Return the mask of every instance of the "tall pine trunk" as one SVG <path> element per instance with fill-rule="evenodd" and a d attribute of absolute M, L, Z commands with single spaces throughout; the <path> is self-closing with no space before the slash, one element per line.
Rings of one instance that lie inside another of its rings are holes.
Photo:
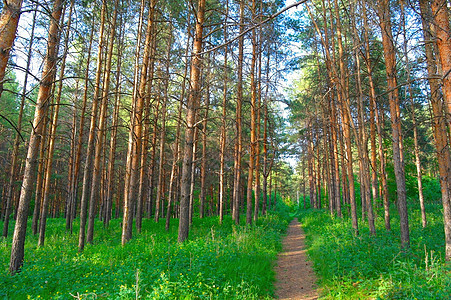
<path fill-rule="evenodd" d="M 49 139 L 49 147 L 47 157 L 48 157 L 46 162 L 47 166 L 45 171 L 43 195 L 42 207 L 41 211 L 39 231 L 39 237 L 38 246 L 44 246 L 47 212 L 49 201 L 50 187 L 55 143 L 57 126 L 62 93 L 64 72 L 65 73 L 66 60 L 69 42 L 69 33 L 70 33 L 74 0 L 72 0 L 70 6 L 69 13 L 69 17 L 66 27 L 65 36 L 66 36 L 62 59 L 59 78 L 58 88 L 55 102 L 54 103 L 54 110 L 50 128 Z"/>
<path fill-rule="evenodd" d="M 451 260 L 451 212 L 450 208 L 451 194 L 451 162 L 450 147 L 448 142 L 450 137 L 447 134 L 446 119 L 445 115 L 444 104 L 440 96 L 440 81 L 437 75 L 438 71 L 436 59 L 434 53 L 434 46 L 432 42 L 433 37 L 431 32 L 432 18 L 432 13 L 429 8 L 427 0 L 420 0 L 420 8 L 422 16 L 422 20 L 424 39 L 429 42 L 425 43 L 425 51 L 427 63 L 428 76 L 428 80 L 430 88 L 430 99 L 433 115 L 433 124 L 436 152 L 439 168 L 441 190 L 443 209 L 445 240 L 445 257 L 447 261 Z"/>
<path fill-rule="evenodd" d="M 400 112 L 400 101 L 397 83 L 395 47 L 393 43 L 392 28 L 390 16 L 390 8 L 388 0 L 379 0 L 379 12 L 380 24 L 382 35 L 382 41 L 384 54 L 389 95 L 390 113 L 391 117 L 393 142 L 393 157 L 394 167 L 397 189 L 397 201 L 398 211 L 400 218 L 401 238 L 402 248 L 410 248 L 409 226 L 408 219 L 406 195 L 406 188 L 404 164 L 403 147 Z"/>
<path fill-rule="evenodd" d="M 134 108 L 132 115 L 128 144 L 127 165 L 124 194 L 124 209 L 122 227 L 122 245 L 124 245 L 132 238 L 133 212 L 137 189 L 139 181 L 139 168 L 142 139 L 143 117 L 144 102 L 147 84 L 148 65 L 150 60 L 152 31 L 154 13 L 157 0 L 151 0 L 146 31 L 146 37 L 140 77 L 139 88 L 136 96 Z"/>
<path fill-rule="evenodd" d="M 48 32 L 47 53 L 45 57 L 43 70 L 38 95 L 32 129 L 30 137 L 27 156 L 19 202 L 16 222 L 12 244 L 9 272 L 14 275 L 20 269 L 23 264 L 24 256 L 24 247 L 29 206 L 32 194 L 32 189 L 35 182 L 37 159 L 44 124 L 43 119 L 47 114 L 51 93 L 55 78 L 56 70 L 59 29 L 59 21 L 62 14 L 63 4 L 61 0 L 55 0 L 53 7 L 52 15 Z"/>
<path fill-rule="evenodd" d="M 20 140 L 20 133 L 22 129 L 22 121 L 27 89 L 29 73 L 32 57 L 32 51 L 36 21 L 37 10 L 35 10 L 33 14 L 32 26 L 30 36 L 27 52 L 27 61 L 24 78 L 23 91 L 22 90 L 21 101 L 17 124 L 17 132 L 14 140 L 12 153 L 11 154 L 11 163 L 8 182 L 6 189 L 5 211 L 3 229 L 3 236 L 6 238 L 8 234 L 9 222 L 12 200 L 13 196 L 14 182 L 16 174 L 17 163 L 19 150 Z M 0 51 L 0 55 L 4 55 L 4 51 Z M 0 86 L 0 97 L 2 92 L 2 88 Z M 3 80 L 0 76 L 0 82 Z M 1 34 L 0 37 L 1 40 Z"/>
<path fill-rule="evenodd" d="M 102 74 L 103 50 L 106 7 L 106 1 L 102 1 L 101 17 L 99 35 L 99 41 L 97 59 L 97 64 L 93 100 L 92 99 L 91 117 L 88 140 L 86 158 L 83 175 L 83 182 L 80 209 L 80 217 L 79 240 L 78 248 L 80 252 L 84 250 L 86 235 L 87 210 L 89 202 L 89 193 L 91 188 L 92 170 L 92 166 L 94 157 L 95 145 L 95 139 L 99 106 L 101 100 L 99 96 L 101 87 L 100 88 Z"/>
<path fill-rule="evenodd" d="M 205 4 L 206 0 L 198 0 L 198 6 L 196 20 L 195 34 L 191 65 L 190 86 L 190 90 L 189 97 L 187 102 L 185 140 L 181 184 L 180 217 L 178 236 L 178 242 L 183 242 L 188 238 L 189 230 L 189 221 L 190 207 L 189 203 L 190 187 L 190 180 L 193 169 L 193 157 L 196 111 L 199 105 L 201 88 L 201 76 L 202 62 L 201 58 L 203 35 L 203 26 L 205 14 Z"/>

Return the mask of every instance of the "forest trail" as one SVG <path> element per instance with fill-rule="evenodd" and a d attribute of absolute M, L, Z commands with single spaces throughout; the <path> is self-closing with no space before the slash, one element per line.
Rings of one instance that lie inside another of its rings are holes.
<path fill-rule="evenodd" d="M 276 289 L 276 297 L 279 299 L 300 299 L 309 300 L 318 299 L 318 292 L 315 285 L 316 277 L 311 266 L 311 262 L 307 260 L 304 239 L 305 241 L 305 234 L 301 227 L 301 226 L 297 219 L 294 219 L 289 226 L 287 234 L 283 241 L 283 251 L 279 254 L 278 263 L 275 270 L 276 272 L 276 281 L 275 285 Z"/>

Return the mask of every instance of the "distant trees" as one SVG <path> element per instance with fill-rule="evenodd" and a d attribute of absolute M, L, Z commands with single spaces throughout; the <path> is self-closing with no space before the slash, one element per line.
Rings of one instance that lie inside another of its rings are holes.
<path fill-rule="evenodd" d="M 358 1 L 354 3 L 316 1 L 306 5 L 305 13 L 310 15 L 310 24 L 295 28 L 295 39 L 300 40 L 309 52 L 300 63 L 304 75 L 294 90 L 292 106 L 293 121 L 300 125 L 299 142 L 303 148 L 300 152 L 307 164 L 300 165 L 302 174 L 302 185 L 309 181 L 310 199 L 312 207 L 319 207 L 319 195 L 324 192 L 329 198 L 329 209 L 332 214 L 342 215 L 341 207 L 345 207 L 344 215 L 351 214 L 354 230 L 358 235 L 357 210 L 362 213 L 362 220 L 368 219 L 371 234 L 375 234 L 374 219 L 383 209 L 386 230 L 391 230 L 390 202 L 397 204 L 399 216 L 402 248 L 408 248 L 410 243 L 407 202 L 418 197 L 418 206 L 422 214 L 422 225 L 427 226 L 426 203 L 433 199 L 423 199 L 423 176 L 440 178 L 446 242 L 446 258 L 451 260 L 449 188 L 450 168 L 449 149 L 450 133 L 447 88 L 448 81 L 449 5 L 446 1 L 422 1 L 407 4 L 403 1 L 387 1 L 376 2 Z M 438 168 L 434 159 L 425 160 L 425 156 L 431 154 L 431 145 L 436 147 Z M 428 99 L 433 113 L 429 123 L 425 119 L 428 114 Z M 427 72 L 426 81 L 430 86 L 426 88 L 420 72 Z M 387 134 L 387 121 L 390 116 L 391 134 Z M 427 132 L 432 130 L 435 141 L 429 140 Z M 424 36 L 419 35 L 416 29 L 422 25 Z M 360 206 L 354 199 L 354 194 L 361 199 Z M 315 113 L 300 113 L 303 108 Z M 418 179 L 413 185 L 409 179 L 413 177 Z M 420 41 L 425 43 L 420 47 L 414 46 Z M 357 154 L 359 163 L 353 161 Z"/>

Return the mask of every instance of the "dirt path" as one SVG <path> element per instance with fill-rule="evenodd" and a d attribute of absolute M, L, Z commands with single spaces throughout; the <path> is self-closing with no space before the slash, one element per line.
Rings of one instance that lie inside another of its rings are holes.
<path fill-rule="evenodd" d="M 276 296 L 280 299 L 318 299 L 318 293 L 315 284 L 316 278 L 311 266 L 311 262 L 307 260 L 307 256 L 305 252 L 305 243 L 304 245 L 305 235 L 297 218 L 290 223 L 287 235 L 283 241 L 283 252 L 280 253 L 278 259 L 278 264 L 275 270 L 276 272 L 276 281 L 275 285 L 276 289 Z"/>

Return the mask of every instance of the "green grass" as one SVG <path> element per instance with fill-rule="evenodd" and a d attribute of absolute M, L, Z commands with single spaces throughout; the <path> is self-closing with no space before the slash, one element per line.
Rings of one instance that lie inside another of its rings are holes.
<path fill-rule="evenodd" d="M 11 238 L 0 242 L 0 299 L 74 299 L 74 295 L 80 299 L 264 299 L 273 297 L 273 288 L 274 274 L 272 268 L 278 253 L 281 249 L 281 236 L 286 230 L 290 217 L 286 212 L 264 216 L 253 227 L 235 226 L 230 217 L 226 217 L 223 225 L 219 227 L 217 217 L 194 220 L 189 240 L 181 244 L 177 243 L 177 221 L 173 221 L 169 233 L 164 232 L 164 219 L 157 224 L 152 220 L 144 220 L 142 233 L 137 235 L 123 248 L 120 243 L 120 220 L 113 220 L 109 228 L 104 230 L 100 222 L 96 223 L 94 245 L 87 245 L 83 253 L 77 253 L 78 238 L 76 234 L 70 235 L 64 232 L 65 223 L 64 219 L 49 219 L 46 243 L 45 247 L 37 248 L 37 237 L 27 236 L 25 262 L 21 272 L 17 275 L 10 277 L 8 272 Z M 74 223 L 74 228 L 78 228 L 78 224 Z"/>
<path fill-rule="evenodd" d="M 444 231 L 440 205 L 429 204 L 427 208 L 428 226 L 424 230 L 421 226 L 421 216 L 418 210 L 411 211 L 409 216 L 410 226 L 411 248 L 407 253 L 400 250 L 399 220 L 394 210 L 392 214 L 392 231 L 388 232 L 384 230 L 383 216 L 381 212 L 376 222 L 377 228 L 377 237 L 371 237 L 366 223 L 359 222 L 360 235 L 354 238 L 350 221 L 332 217 L 327 211 L 318 211 L 308 210 L 300 213 L 299 218 L 303 224 L 307 237 L 308 252 L 318 276 L 324 299 L 451 299 L 451 267 L 444 262 Z"/>

